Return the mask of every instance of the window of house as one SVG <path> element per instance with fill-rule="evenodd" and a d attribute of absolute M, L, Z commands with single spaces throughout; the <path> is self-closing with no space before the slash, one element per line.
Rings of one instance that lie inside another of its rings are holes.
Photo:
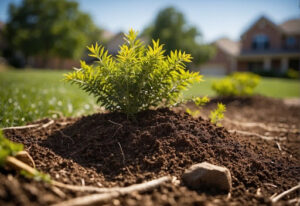
<path fill-rule="evenodd" d="M 256 50 L 264 50 L 269 48 L 269 39 L 267 35 L 261 34 L 257 34 L 259 35 L 254 36 L 252 43 L 252 48 Z"/>
<path fill-rule="evenodd" d="M 288 38 L 287 36 L 286 42 L 286 46 L 289 47 L 294 47 L 296 43 L 296 41 L 295 37 L 289 36 Z"/>

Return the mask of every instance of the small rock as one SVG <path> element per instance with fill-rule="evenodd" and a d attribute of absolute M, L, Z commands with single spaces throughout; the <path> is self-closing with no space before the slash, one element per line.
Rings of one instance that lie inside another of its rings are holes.
<path fill-rule="evenodd" d="M 189 187 L 193 189 L 208 188 L 213 188 L 217 191 L 221 191 L 230 192 L 232 187 L 232 181 L 230 171 L 225 167 L 218 166 L 205 162 L 204 162 L 197 164 L 193 165 L 188 169 L 183 174 L 182 178 L 185 184 Z"/>
<path fill-rule="evenodd" d="M 33 159 L 29 154 L 29 153 L 25 151 L 21 151 L 17 153 L 15 157 L 17 159 L 29 165 L 34 168 L 35 168 L 35 163 Z"/>

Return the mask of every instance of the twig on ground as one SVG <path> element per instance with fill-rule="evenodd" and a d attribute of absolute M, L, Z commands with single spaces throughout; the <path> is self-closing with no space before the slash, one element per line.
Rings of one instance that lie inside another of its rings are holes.
<path fill-rule="evenodd" d="M 50 187 L 53 192 L 58 196 L 59 196 L 59 197 L 64 199 L 66 196 L 66 194 L 59 189 L 59 188 L 55 186 L 52 186 Z"/>
<path fill-rule="evenodd" d="M 41 126 L 42 128 L 46 128 L 54 123 L 54 120 L 51 120 L 47 123 L 46 123 Z"/>
<path fill-rule="evenodd" d="M 114 133 L 112 137 L 112 138 L 115 137 L 115 136 L 119 129 L 120 129 L 124 126 L 122 124 L 115 122 L 111 120 L 107 120 L 111 123 L 119 126 Z"/>
<path fill-rule="evenodd" d="M 122 161 L 124 166 L 125 167 L 129 174 L 133 176 L 133 175 L 129 169 L 126 165 L 125 153 L 124 155 L 124 153 L 121 145 L 120 142 L 117 142 L 117 143 L 119 146 L 121 153 L 122 157 Z"/>
<path fill-rule="evenodd" d="M 290 204 L 296 203 L 297 206 L 300 202 L 300 197 L 296 198 L 295 198 L 288 201 L 289 205 Z"/>
<path fill-rule="evenodd" d="M 278 193 L 274 193 L 270 198 L 271 199 L 275 197 Z"/>
<path fill-rule="evenodd" d="M 57 124 L 61 126 L 64 126 L 69 124 L 73 122 L 69 121 L 70 122 L 67 121 L 65 122 L 58 122 Z"/>
<path fill-rule="evenodd" d="M 123 127 L 123 125 L 119 123 L 115 122 L 111 120 L 107 120 L 111 123 L 117 125 L 121 127 Z"/>
<path fill-rule="evenodd" d="M 284 140 L 287 138 L 283 137 L 278 137 L 266 136 L 255 133 L 250 132 L 246 131 L 236 130 L 229 130 L 230 133 L 236 133 L 248 136 L 255 136 L 265 140 L 271 141 L 269 140 Z"/>
<path fill-rule="evenodd" d="M 276 188 L 277 188 L 277 186 L 271 183 L 263 183 L 264 185 L 269 186 Z"/>
<path fill-rule="evenodd" d="M 290 129 L 282 128 L 267 126 L 267 125 L 263 123 L 247 122 L 241 122 L 235 121 L 228 119 L 224 119 L 224 121 L 228 122 L 235 125 L 246 127 L 258 127 L 265 130 L 272 132 L 283 132 L 294 133 L 298 133 L 299 131 L 295 129 Z"/>
<path fill-rule="evenodd" d="M 30 124 L 32 125 L 18 126 L 10 127 L 2 128 L 0 129 L 4 131 L 5 130 L 23 129 L 31 128 L 40 126 L 40 124 Z"/>
<path fill-rule="evenodd" d="M 60 130 L 57 131 L 62 135 L 62 136 L 67 138 L 71 140 L 73 144 L 75 143 L 73 139 L 69 136 L 65 134 Z"/>
<path fill-rule="evenodd" d="M 285 196 L 293 192 L 294 191 L 298 190 L 299 188 L 300 190 L 300 182 L 299 184 L 286 191 L 285 191 L 278 195 L 270 198 L 273 203 L 277 202 L 278 201 Z"/>
<path fill-rule="evenodd" d="M 75 191 L 95 192 L 100 193 L 107 193 L 120 192 L 121 190 L 121 194 L 124 190 L 125 192 L 128 191 L 123 189 L 125 188 L 118 187 L 106 188 L 102 188 L 91 186 L 81 186 L 65 184 L 54 180 L 51 180 L 52 187 L 53 186 L 54 186 Z M 13 168 L 20 171 L 23 170 L 34 176 L 36 174 L 37 170 L 28 165 L 12 156 L 8 156 L 6 159 L 6 164 L 12 168 Z M 132 188 L 140 188 L 142 186 L 137 185 L 133 185 L 129 187 L 128 186 L 129 190 L 132 190 Z M 170 176 L 169 179 L 167 180 L 171 180 Z"/>
<path fill-rule="evenodd" d="M 11 127 L 1 128 L 1 130 L 12 130 L 25 129 L 37 127 L 40 127 L 36 129 L 45 128 L 49 126 L 54 123 L 54 120 L 50 120 L 50 121 L 44 124 L 34 124 L 22 126 L 17 126 Z"/>
<path fill-rule="evenodd" d="M 279 151 L 282 151 L 280 144 L 277 142 L 276 141 L 277 148 L 278 146 Z"/>
<path fill-rule="evenodd" d="M 125 166 L 126 165 L 125 162 L 125 156 L 122 148 L 120 142 L 117 142 L 117 143 L 119 146 L 121 152 L 123 165 Z"/>
<path fill-rule="evenodd" d="M 163 183 L 171 181 L 171 177 L 165 176 L 148 182 L 132 185 L 127 187 L 115 189 L 108 193 L 100 194 L 94 194 L 81 197 L 79 197 L 65 201 L 52 205 L 53 206 L 71 206 L 88 205 L 92 205 L 98 203 L 104 202 L 120 196 L 121 195 L 129 194 L 133 192 L 144 192 L 149 191 L 163 184 Z"/>

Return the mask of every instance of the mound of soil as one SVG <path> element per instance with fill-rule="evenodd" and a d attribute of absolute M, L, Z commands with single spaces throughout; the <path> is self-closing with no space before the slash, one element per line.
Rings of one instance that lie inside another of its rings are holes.
<path fill-rule="evenodd" d="M 175 112 L 168 109 L 159 109 L 139 113 L 134 120 L 129 120 L 125 115 L 118 113 L 96 114 L 80 118 L 57 119 L 54 124 L 46 128 L 33 128 L 22 130 L 9 130 L 5 133 L 7 137 L 14 141 L 23 143 L 35 161 L 38 169 L 51 175 L 53 179 L 70 184 L 103 186 L 107 187 L 116 186 L 126 186 L 167 175 L 172 175 L 180 178 L 185 169 L 193 164 L 205 161 L 227 167 L 231 172 L 233 180 L 232 198 L 228 199 L 226 194 L 216 194 L 213 189 L 206 191 L 191 191 L 183 185 L 176 186 L 169 183 L 149 193 L 127 195 L 111 201 L 107 205 L 205 205 L 211 203 L 215 205 L 252 205 L 271 204 L 269 197 L 275 193 L 279 193 L 296 185 L 300 180 L 300 159 L 297 153 L 299 148 L 299 133 L 291 132 L 287 129 L 285 142 L 280 140 L 268 141 L 256 137 L 242 136 L 229 132 L 224 128 L 235 129 L 248 129 L 226 122 L 222 123 L 225 127 L 217 127 L 201 117 L 194 118 L 183 112 Z M 211 102 L 203 112 L 203 116 L 207 115 L 209 109 L 214 107 L 217 101 L 227 102 L 227 117 L 235 119 L 239 121 L 244 120 L 278 124 L 282 122 L 292 125 L 300 123 L 300 115 L 296 116 L 295 108 L 288 107 L 280 101 L 259 97 L 255 97 L 251 99 L 220 99 Z M 63 190 L 67 196 L 59 196 L 48 185 L 27 180 L 15 174 L 9 175 L 1 172 L 0 179 L 0 205 L 15 205 L 19 193 L 28 198 L 18 202 L 18 205 L 28 205 L 28 201 L 33 201 L 29 205 L 45 205 L 85 194 L 81 192 L 72 192 Z M 297 192 L 285 197 L 289 199 L 297 197 Z M 261 133 L 261 128 L 251 128 L 251 131 Z M 259 187 L 262 195 L 256 194 Z M 15 187 L 19 188 L 18 193 L 14 192 Z M 19 182 L 17 186 L 10 182 Z M 278 109 L 285 112 L 279 114 Z M 273 132 L 269 135 L 279 135 Z M 277 149 L 280 142 L 281 148 Z M 47 119 L 40 122 L 48 122 Z M 286 200 L 279 203 L 287 203 Z M 273 110 L 272 104 L 276 105 Z"/>

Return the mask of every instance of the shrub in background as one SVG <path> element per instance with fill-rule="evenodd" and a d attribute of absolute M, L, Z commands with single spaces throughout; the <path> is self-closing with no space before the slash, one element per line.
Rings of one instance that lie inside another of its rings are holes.
<path fill-rule="evenodd" d="M 108 110 L 113 111 L 120 111 L 130 116 L 140 111 L 149 109 L 150 107 L 165 106 L 169 106 L 175 104 L 181 97 L 181 92 L 194 82 L 200 82 L 201 76 L 197 73 L 186 71 L 186 63 L 191 62 L 191 55 L 177 50 L 170 52 L 170 55 L 166 56 L 164 54 L 163 46 L 159 44 L 159 40 L 153 41 L 153 45 L 146 47 L 137 37 L 138 33 L 131 29 L 125 36 L 126 43 L 122 45 L 116 57 L 112 57 L 108 52 L 104 50 L 104 47 L 97 44 L 87 48 L 91 52 L 90 56 L 98 60 L 92 65 L 88 65 L 83 61 L 81 61 L 81 68 L 65 75 L 65 80 L 72 83 L 76 84 L 85 91 L 93 95 L 97 98 L 97 102 Z"/>
<path fill-rule="evenodd" d="M 249 72 L 236 72 L 226 77 L 225 78 L 218 81 L 213 82 L 212 87 L 213 90 L 220 96 L 245 96 L 252 95 L 256 86 L 259 84 L 260 80 L 260 76 Z"/>

